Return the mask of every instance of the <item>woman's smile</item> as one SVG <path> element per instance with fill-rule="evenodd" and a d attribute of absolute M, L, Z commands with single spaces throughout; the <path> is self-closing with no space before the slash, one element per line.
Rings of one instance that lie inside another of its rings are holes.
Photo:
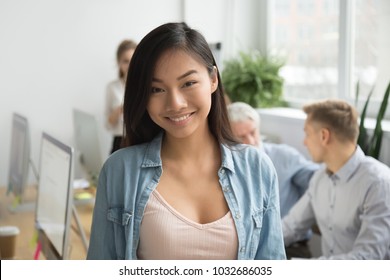
<path fill-rule="evenodd" d="M 181 116 L 169 117 L 166 118 L 168 119 L 173 122 L 173 123 L 177 125 L 181 125 L 185 124 L 189 121 L 191 117 L 194 113 L 189 113 Z"/>

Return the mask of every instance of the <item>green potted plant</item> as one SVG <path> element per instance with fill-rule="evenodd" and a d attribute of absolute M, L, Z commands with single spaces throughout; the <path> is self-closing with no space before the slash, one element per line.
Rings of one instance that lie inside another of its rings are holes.
<path fill-rule="evenodd" d="M 384 118 L 387 107 L 389 97 L 390 93 L 390 81 L 386 90 L 382 100 L 380 108 L 376 117 L 376 125 L 373 131 L 372 135 L 369 135 L 365 126 L 365 122 L 367 109 L 371 96 L 373 92 L 374 88 L 372 88 L 365 102 L 360 118 L 360 126 L 359 131 L 358 144 L 367 156 L 371 156 L 377 159 L 379 158 L 380 151 L 382 140 L 383 132 L 381 123 Z M 356 92 L 356 103 L 359 95 L 359 83 L 357 83 Z"/>
<path fill-rule="evenodd" d="M 279 70 L 285 63 L 281 58 L 269 56 L 265 56 L 255 51 L 246 53 L 240 52 L 238 57 L 225 62 L 223 71 L 222 72 L 222 81 L 227 94 L 232 102 L 239 101 L 247 103 L 256 108 L 261 108 L 282 106 L 286 106 L 286 102 L 282 99 L 283 79 L 279 74 Z"/>

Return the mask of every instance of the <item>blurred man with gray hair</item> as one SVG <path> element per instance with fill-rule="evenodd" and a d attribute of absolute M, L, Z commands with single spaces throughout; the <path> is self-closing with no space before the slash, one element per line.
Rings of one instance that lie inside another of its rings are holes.
<path fill-rule="evenodd" d="M 281 217 L 285 216 L 293 206 L 307 190 L 310 180 L 313 174 L 320 166 L 308 160 L 294 148 L 288 145 L 262 142 L 260 131 L 260 118 L 259 114 L 254 108 L 247 104 L 242 102 L 235 102 L 228 105 L 228 112 L 232 130 L 235 135 L 242 143 L 256 146 L 263 150 L 269 157 L 274 164 L 278 177 L 279 185 L 280 207 Z M 286 253 L 288 258 L 296 257 L 303 258 L 310 258 L 311 254 L 307 244 L 308 240 L 311 236 L 311 232 L 309 231 L 301 236 L 300 240 L 286 247 Z"/>

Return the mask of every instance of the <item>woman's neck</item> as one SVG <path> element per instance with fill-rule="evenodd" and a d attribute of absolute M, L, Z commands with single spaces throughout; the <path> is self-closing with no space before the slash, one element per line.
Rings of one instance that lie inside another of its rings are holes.
<path fill-rule="evenodd" d="M 207 133 L 201 135 L 194 135 L 190 137 L 184 138 L 175 138 L 165 135 L 162 146 L 161 156 L 163 160 L 166 159 L 184 161 L 201 161 L 207 159 L 214 158 L 216 159 L 220 157 L 220 150 L 219 145 L 217 141 L 210 131 L 207 131 Z"/>

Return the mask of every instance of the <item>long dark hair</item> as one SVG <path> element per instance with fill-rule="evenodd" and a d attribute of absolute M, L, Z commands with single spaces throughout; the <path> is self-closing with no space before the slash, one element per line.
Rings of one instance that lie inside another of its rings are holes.
<path fill-rule="evenodd" d="M 125 91 L 124 104 L 124 147 L 144 143 L 150 141 L 163 129 L 152 121 L 146 109 L 151 93 L 151 89 L 152 79 L 156 63 L 163 53 L 170 49 L 175 49 L 182 50 L 195 57 L 205 65 L 211 76 L 216 63 L 208 44 L 202 34 L 195 30 L 190 28 L 184 23 L 166 23 L 153 30 L 144 37 L 138 45 L 132 57 L 128 72 Z M 216 91 L 211 95 L 212 101 L 211 108 L 208 117 L 209 129 L 219 143 L 233 145 L 237 143 L 230 127 L 221 78 L 219 73 L 217 73 L 219 82 Z"/>

